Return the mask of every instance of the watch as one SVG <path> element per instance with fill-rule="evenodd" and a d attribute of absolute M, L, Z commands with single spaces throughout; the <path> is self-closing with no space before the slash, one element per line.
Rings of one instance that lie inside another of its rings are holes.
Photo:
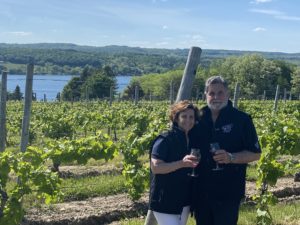
<path fill-rule="evenodd" d="M 228 153 L 229 159 L 231 164 L 236 158 L 236 156 L 231 153 Z"/>

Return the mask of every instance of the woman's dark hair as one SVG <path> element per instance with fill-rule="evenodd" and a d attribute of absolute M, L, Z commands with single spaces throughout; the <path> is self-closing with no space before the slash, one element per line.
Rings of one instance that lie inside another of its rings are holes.
<path fill-rule="evenodd" d="M 189 101 L 188 100 L 184 100 L 176 103 L 171 106 L 169 112 L 169 118 L 171 122 L 176 123 L 177 120 L 179 116 L 179 114 L 187 109 L 192 109 L 194 112 L 195 121 L 198 121 L 199 119 L 199 109 Z"/>

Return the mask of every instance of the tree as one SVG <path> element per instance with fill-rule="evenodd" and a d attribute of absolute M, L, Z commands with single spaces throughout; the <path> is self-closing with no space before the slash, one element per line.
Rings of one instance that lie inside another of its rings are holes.
<path fill-rule="evenodd" d="M 123 92 L 123 94 L 122 98 L 127 99 L 134 99 L 135 93 L 135 87 L 137 86 L 139 89 L 139 97 L 144 97 L 145 94 L 139 82 L 139 81 L 133 79 L 130 83 L 125 89 Z M 148 92 L 148 95 L 150 95 L 150 92 Z"/>
<path fill-rule="evenodd" d="M 278 79 L 281 75 L 281 68 L 274 61 L 266 59 L 262 56 L 257 54 L 252 54 L 250 55 L 246 55 L 239 57 L 231 57 L 227 58 L 221 63 L 215 64 L 215 67 L 209 69 L 215 73 L 212 75 L 221 74 L 229 82 L 230 86 L 230 90 L 233 91 L 236 83 L 239 82 L 241 89 L 241 96 L 248 98 L 256 98 L 264 92 L 264 90 L 268 91 L 268 94 L 273 95 L 275 94 L 275 88 L 278 83 Z"/>
<path fill-rule="evenodd" d="M 110 95 L 110 90 L 112 87 L 115 92 L 116 86 L 116 79 L 114 74 L 110 67 L 106 66 L 102 69 L 99 69 L 94 72 L 91 76 L 89 76 L 82 86 L 81 90 L 81 94 L 82 98 L 95 99 L 103 98 L 111 96 Z M 113 94 L 115 93 L 114 91 Z"/>
<path fill-rule="evenodd" d="M 115 92 L 116 87 L 116 83 L 117 83 L 115 75 L 111 69 L 111 68 L 107 66 L 96 70 L 86 66 L 82 73 L 80 77 L 72 78 L 69 82 L 64 88 L 61 95 L 63 100 L 76 100 L 88 98 L 89 99 L 96 99 L 105 97 L 109 97 L 111 86 Z"/>
<path fill-rule="evenodd" d="M 159 74 L 149 74 L 138 77 L 132 78 L 130 83 L 124 91 L 123 98 L 132 98 L 135 93 L 135 87 L 138 86 L 139 88 L 139 96 L 147 98 L 151 95 L 153 98 L 160 99 L 170 99 L 171 86 L 173 89 L 173 96 L 174 100 L 180 86 L 184 68 L 173 70 L 165 73 Z M 206 78 L 207 73 L 208 72 L 204 69 L 199 68 L 197 72 L 192 90 L 192 97 L 198 97 L 204 90 L 204 82 Z"/>
<path fill-rule="evenodd" d="M 93 71 L 92 68 L 86 65 L 83 70 L 80 76 L 80 79 L 84 81 L 85 80 L 90 76 L 91 76 Z"/>
<path fill-rule="evenodd" d="M 300 68 L 298 67 L 292 74 L 292 82 L 291 80 L 292 86 L 292 92 L 293 94 L 297 94 L 300 95 Z"/>
<path fill-rule="evenodd" d="M 81 77 L 73 77 L 68 83 L 68 84 L 64 86 L 61 96 L 63 100 L 70 101 L 75 100 L 79 100 L 81 96 L 80 90 L 83 82 L 82 81 L 80 78 Z"/>
<path fill-rule="evenodd" d="M 57 101 L 61 101 L 61 93 L 59 91 L 56 96 L 56 99 Z"/>
<path fill-rule="evenodd" d="M 17 85 L 15 89 L 12 93 L 8 92 L 7 95 L 7 99 L 10 100 L 17 100 L 19 101 L 23 99 L 23 95 L 20 90 L 20 87 Z"/>
<path fill-rule="evenodd" d="M 279 77 L 277 79 L 277 83 L 283 88 L 290 89 L 291 86 L 292 74 L 295 69 L 296 66 L 290 63 L 283 61 L 279 60 L 275 60 L 274 63 L 279 67 L 280 67 L 281 72 Z"/>

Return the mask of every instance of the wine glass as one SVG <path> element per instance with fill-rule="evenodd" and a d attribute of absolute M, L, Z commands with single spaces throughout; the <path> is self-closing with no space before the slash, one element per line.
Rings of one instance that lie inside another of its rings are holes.
<path fill-rule="evenodd" d="M 191 152 L 190 154 L 196 157 L 194 158 L 196 159 L 192 160 L 198 163 L 200 162 L 201 156 L 200 149 L 195 148 L 191 148 Z M 188 175 L 193 177 L 197 177 L 198 176 L 195 172 L 195 168 L 193 168 L 192 171 L 193 172 L 188 174 Z"/>
<path fill-rule="evenodd" d="M 215 155 L 216 151 L 220 149 L 219 143 L 215 142 L 216 143 L 211 143 L 210 146 L 210 152 L 213 154 L 211 155 Z M 216 168 L 211 169 L 215 171 L 223 170 L 224 169 L 220 167 L 218 162 L 216 162 Z"/>

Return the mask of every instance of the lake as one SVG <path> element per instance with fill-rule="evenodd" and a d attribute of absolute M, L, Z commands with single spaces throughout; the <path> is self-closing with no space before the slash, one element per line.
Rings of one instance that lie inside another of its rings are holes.
<path fill-rule="evenodd" d="M 62 91 L 64 87 L 73 76 L 71 75 L 34 75 L 33 86 L 33 92 L 36 93 L 37 100 L 42 100 L 45 94 L 48 101 L 55 101 L 57 93 Z M 10 93 L 14 91 L 17 85 L 19 85 L 24 97 L 25 91 L 26 75 L 12 75 L 8 74 L 7 79 L 7 89 Z M 117 92 L 122 92 L 129 83 L 132 76 L 117 76 L 117 86 L 118 84 Z"/>

